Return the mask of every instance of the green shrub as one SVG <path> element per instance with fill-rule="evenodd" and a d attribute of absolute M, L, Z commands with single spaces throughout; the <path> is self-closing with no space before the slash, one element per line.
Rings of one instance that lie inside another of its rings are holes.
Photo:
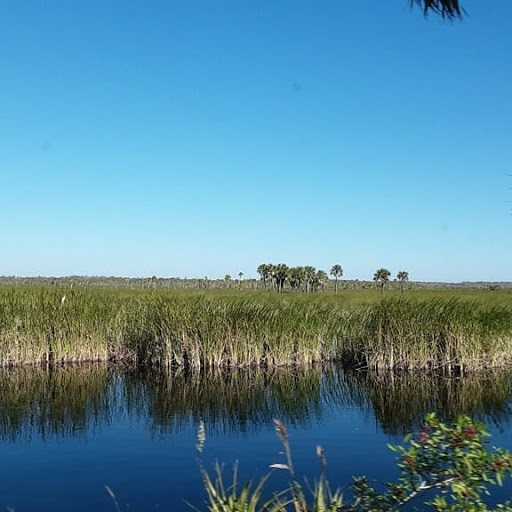
<path fill-rule="evenodd" d="M 289 472 L 291 479 L 289 487 L 276 494 L 269 500 L 263 501 L 263 488 L 267 477 L 266 475 L 253 490 L 249 481 L 238 491 L 235 469 L 233 484 L 228 486 L 224 483 L 221 469 L 216 465 L 214 480 L 200 463 L 207 496 L 206 508 L 210 512 L 391 512 L 402 510 L 411 500 L 423 500 L 423 504 L 436 511 L 445 512 L 503 510 L 512 511 L 511 503 L 499 504 L 496 509 L 489 509 L 482 498 L 489 493 L 490 485 L 502 485 L 504 478 L 512 474 L 512 455 L 506 450 L 494 448 L 490 449 L 487 439 L 489 435 L 484 425 L 475 422 L 467 416 L 461 416 L 452 424 L 441 423 L 434 414 L 428 414 L 419 433 L 405 437 L 405 446 L 390 446 L 398 455 L 398 464 L 401 474 L 397 482 L 389 482 L 377 490 L 366 477 L 354 478 L 351 484 L 352 498 L 346 502 L 340 490 L 331 493 L 325 474 L 326 460 L 321 446 L 316 448 L 322 464 L 322 472 L 309 498 L 295 475 L 287 432 L 282 422 L 275 420 L 277 433 L 285 449 L 286 463 L 274 464 L 270 468 L 284 469 Z M 200 456 L 205 442 L 204 428 L 200 429 L 197 448 Z"/>

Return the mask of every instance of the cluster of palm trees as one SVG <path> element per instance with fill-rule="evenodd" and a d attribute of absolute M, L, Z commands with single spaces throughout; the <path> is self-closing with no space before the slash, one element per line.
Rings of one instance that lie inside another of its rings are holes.
<path fill-rule="evenodd" d="M 291 290 L 296 291 L 311 292 L 325 289 L 325 285 L 329 280 L 327 273 L 312 266 L 304 266 L 290 267 L 283 263 L 278 264 L 262 264 L 257 267 L 257 272 L 260 276 L 262 282 L 265 289 L 272 289 L 282 293 L 287 282 Z M 380 287 L 381 292 L 383 292 L 385 285 L 390 281 L 391 273 L 388 269 L 382 268 L 375 272 L 373 279 Z M 343 275 L 343 269 L 341 265 L 335 263 L 330 270 L 330 274 L 334 279 L 334 289 L 336 295 L 338 291 L 338 281 Z M 403 292 L 404 284 L 410 279 L 407 271 L 398 271 L 396 278 L 399 283 L 401 292 Z"/>
<path fill-rule="evenodd" d="M 320 289 L 324 290 L 329 278 L 326 272 L 322 270 L 318 270 L 312 266 L 302 266 L 290 267 L 283 263 L 278 264 L 262 264 L 258 266 L 257 271 L 261 278 L 265 289 L 273 289 L 282 292 L 287 281 L 292 291 L 314 292 Z M 337 288 L 338 278 L 342 276 L 343 272 L 341 265 L 334 265 L 330 272 L 335 278 L 335 290 L 337 294 Z"/>
<path fill-rule="evenodd" d="M 384 289 L 385 284 L 390 280 L 391 273 L 388 269 L 384 268 L 379 268 L 375 273 L 373 279 L 380 287 L 382 293 Z M 404 271 L 398 271 L 396 278 L 399 282 L 400 290 L 403 293 L 404 284 L 409 280 L 408 272 Z"/>

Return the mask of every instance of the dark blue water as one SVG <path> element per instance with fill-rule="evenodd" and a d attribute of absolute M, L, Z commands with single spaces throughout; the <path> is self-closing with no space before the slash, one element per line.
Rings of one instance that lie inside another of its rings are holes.
<path fill-rule="evenodd" d="M 0 372 L 0 510 L 33 511 L 115 511 L 115 503 L 104 487 L 112 489 L 121 509 L 133 511 L 167 510 L 171 511 L 190 510 L 185 500 L 206 511 L 195 445 L 199 422 L 204 421 L 207 430 L 202 464 L 211 469 L 216 460 L 225 464 L 225 476 L 229 480 L 234 462 L 239 461 L 239 480 L 259 479 L 272 463 L 285 463 L 281 445 L 275 433 L 273 418 L 279 418 L 287 425 L 296 472 L 313 482 L 321 468 L 314 448 L 321 443 L 327 456 L 329 480 L 334 487 L 348 483 L 352 475 L 367 475 L 379 483 L 397 477 L 395 454 L 387 448 L 386 443 L 399 443 L 404 433 L 416 429 L 427 411 L 437 411 L 442 418 L 451 419 L 464 412 L 487 423 L 493 435 L 493 444 L 512 449 L 511 418 L 512 379 L 506 374 L 471 376 L 460 379 L 430 378 L 415 376 L 390 377 L 348 373 L 335 368 L 300 371 L 238 372 L 189 375 L 98 367 L 46 370 L 25 369 Z M 289 475 L 276 469 L 267 484 L 269 493 L 286 485 Z M 511 498 L 512 486 L 508 485 L 495 494 L 497 499 Z"/>

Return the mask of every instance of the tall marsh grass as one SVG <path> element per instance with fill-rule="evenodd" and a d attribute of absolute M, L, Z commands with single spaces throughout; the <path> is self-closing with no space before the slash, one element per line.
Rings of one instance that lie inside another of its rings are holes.
<path fill-rule="evenodd" d="M 0 367 L 30 363 L 59 364 L 98 360 L 127 360 L 137 363 L 186 368 L 294 365 L 339 361 L 351 366 L 376 369 L 439 369 L 460 371 L 512 365 L 512 294 L 496 294 L 494 301 L 484 294 L 461 298 L 439 294 L 380 297 L 362 292 L 334 295 L 324 294 L 311 295 L 258 293 L 167 291 L 141 291 L 20 287 L 0 288 Z"/>

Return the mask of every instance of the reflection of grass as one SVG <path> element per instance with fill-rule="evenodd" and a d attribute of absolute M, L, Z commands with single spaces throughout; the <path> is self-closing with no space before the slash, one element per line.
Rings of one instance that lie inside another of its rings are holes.
<path fill-rule="evenodd" d="M 9 440 L 37 437 L 42 438 L 81 435 L 92 425 L 99 426 L 110 423 L 113 413 L 148 419 L 152 430 L 161 433 L 178 431 L 203 418 L 209 431 L 244 431 L 270 424 L 275 416 L 283 417 L 290 424 L 301 424 L 321 415 L 322 401 L 325 393 L 322 389 L 322 372 L 320 368 L 310 368 L 303 372 L 292 370 L 260 370 L 226 371 L 214 370 L 189 374 L 182 372 L 128 370 L 124 372 L 102 365 L 83 365 L 72 367 L 58 367 L 49 370 L 33 367 L 0 370 L 0 439 Z"/>
<path fill-rule="evenodd" d="M 498 424 L 509 421 L 512 411 L 509 404 L 512 394 L 512 380 L 509 373 L 495 371 L 468 375 L 458 378 L 439 375 L 398 374 L 352 373 L 346 374 L 347 388 L 354 402 L 361 406 L 365 406 L 372 411 L 385 432 L 402 434 L 413 429 L 429 411 L 436 411 L 439 417 L 451 421 L 461 414 L 467 414 L 479 419 Z"/>
<path fill-rule="evenodd" d="M 341 360 L 346 364 L 368 368 L 468 370 L 512 364 L 512 319 L 511 294 L 494 292 L 449 292 L 429 292 L 407 293 L 405 299 L 396 294 L 384 295 L 362 291 L 341 293 L 337 296 L 326 294 L 277 294 L 258 292 L 215 291 L 203 293 L 188 291 L 160 291 L 39 288 L 0 288 L 0 366 L 39 362 L 58 363 L 114 359 L 130 359 L 138 362 L 189 368 L 292 365 Z"/>
<path fill-rule="evenodd" d="M 110 423 L 114 414 L 147 419 L 149 427 L 153 432 L 161 434 L 177 432 L 203 421 L 208 432 L 231 432 L 248 431 L 270 425 L 276 416 L 289 425 L 307 425 L 313 420 L 321 420 L 325 412 L 339 406 L 358 407 L 375 416 L 385 432 L 401 433 L 415 429 L 428 410 L 436 411 L 441 418 L 451 420 L 461 414 L 470 414 L 476 418 L 501 425 L 509 421 L 511 412 L 509 404 L 512 393 L 511 375 L 498 372 L 471 374 L 460 378 L 422 375 L 345 371 L 336 366 L 287 369 L 280 368 L 231 370 L 212 370 L 193 372 L 129 369 L 124 372 L 102 365 L 82 366 L 58 367 L 48 370 L 35 367 L 0 370 L 0 439 L 15 440 L 20 438 L 80 435 L 89 427 Z"/>
<path fill-rule="evenodd" d="M 414 430 L 428 411 L 436 411 L 440 417 L 450 421 L 462 414 L 468 414 L 487 422 L 493 422 L 499 425 L 508 422 L 512 411 L 508 403 L 512 397 L 512 379 L 509 373 L 497 372 L 474 373 L 460 378 L 435 375 L 402 374 L 344 371 L 335 365 L 323 368 L 309 368 L 303 371 L 285 369 L 222 371 L 217 370 L 190 374 L 148 371 L 127 376 L 126 395 L 143 397 L 142 401 L 152 422 L 152 428 L 160 432 L 170 432 L 204 421 L 208 431 L 243 431 L 270 424 L 275 417 L 280 417 L 289 425 L 308 423 L 312 418 L 321 419 L 325 408 L 343 406 L 360 408 L 375 416 L 384 431 L 393 434 Z"/>
<path fill-rule="evenodd" d="M 257 426 L 268 425 L 276 415 L 282 417 L 290 424 L 300 424 L 321 415 L 322 402 L 324 394 L 322 390 L 322 370 L 318 368 L 310 368 L 302 372 L 291 370 L 216 370 L 188 374 L 163 371 L 153 371 L 133 372 L 126 377 L 126 396 L 143 396 L 148 415 L 152 421 L 152 428 L 160 432 L 171 431 L 188 426 L 191 420 L 195 423 L 203 420 L 210 431 L 243 431 L 250 430 Z"/>
<path fill-rule="evenodd" d="M 116 402 L 116 397 L 110 394 L 112 383 L 112 375 L 105 366 L 82 366 L 73 368 L 59 368 L 52 371 L 47 371 L 40 368 L 19 368 L 11 370 L 0 370 L 0 439 L 16 440 L 19 436 L 30 438 L 34 435 L 43 438 L 57 436 L 81 435 L 92 421 L 105 423 Z"/>

